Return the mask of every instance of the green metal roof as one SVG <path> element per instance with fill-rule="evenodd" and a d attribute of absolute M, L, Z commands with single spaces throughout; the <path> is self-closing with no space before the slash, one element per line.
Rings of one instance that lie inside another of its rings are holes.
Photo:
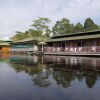
<path fill-rule="evenodd" d="M 56 38 L 67 37 L 79 36 L 90 35 L 96 34 L 100 34 L 100 30 L 96 30 L 94 31 L 82 32 L 74 33 L 70 33 L 66 34 L 56 35 L 52 36 L 52 39 Z"/>
<path fill-rule="evenodd" d="M 28 38 L 18 41 L 13 42 L 13 43 L 17 43 L 26 42 L 33 41 L 37 41 L 37 39 L 35 38 Z"/>
<path fill-rule="evenodd" d="M 56 38 L 48 40 L 47 42 L 52 42 L 59 41 L 63 41 L 74 40 L 78 40 L 87 39 L 100 38 L 100 34 L 92 34 L 94 35 L 89 35 L 77 36 L 66 37 L 60 38 Z"/>
<path fill-rule="evenodd" d="M 10 46 L 10 44 L 5 42 L 6 43 L 0 43 L 0 46 Z"/>
<path fill-rule="evenodd" d="M 18 43 L 24 43 L 37 42 L 46 41 L 46 39 L 41 37 L 35 37 L 33 38 L 28 38 L 18 41 L 14 41 L 10 43 L 12 44 L 16 44 L 14 43 L 18 44 L 16 43 L 20 44 Z"/>

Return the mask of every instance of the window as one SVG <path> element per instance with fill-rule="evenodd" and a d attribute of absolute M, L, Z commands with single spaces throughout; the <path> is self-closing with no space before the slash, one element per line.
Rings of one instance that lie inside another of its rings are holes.
<path fill-rule="evenodd" d="M 84 41 L 78 41 L 77 44 L 78 47 L 80 47 L 84 46 Z"/>
<path fill-rule="evenodd" d="M 65 42 L 62 42 L 62 47 L 65 47 Z"/>

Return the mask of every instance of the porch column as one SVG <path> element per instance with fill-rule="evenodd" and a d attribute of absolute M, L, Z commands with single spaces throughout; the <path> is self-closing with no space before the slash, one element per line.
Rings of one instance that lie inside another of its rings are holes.
<path fill-rule="evenodd" d="M 83 46 L 82 43 L 82 39 L 81 42 L 81 48 Z"/>
<path fill-rule="evenodd" d="M 42 45 L 42 53 L 44 50 L 43 51 L 44 48 L 43 43 Z"/>
<path fill-rule="evenodd" d="M 83 43 L 82 39 L 81 41 L 81 46 L 82 52 L 84 52 Z"/>
<path fill-rule="evenodd" d="M 96 46 L 96 41 L 94 39 L 94 46 Z"/>

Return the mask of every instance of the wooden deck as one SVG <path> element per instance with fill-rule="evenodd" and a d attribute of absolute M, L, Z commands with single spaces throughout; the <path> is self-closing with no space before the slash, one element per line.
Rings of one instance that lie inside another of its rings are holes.
<path fill-rule="evenodd" d="M 86 52 L 82 53 L 77 53 L 67 52 L 69 53 L 63 52 L 44 52 L 44 55 L 55 55 L 68 56 L 89 56 L 96 57 L 100 57 L 100 52 L 95 53 L 91 52 L 93 53 Z"/>

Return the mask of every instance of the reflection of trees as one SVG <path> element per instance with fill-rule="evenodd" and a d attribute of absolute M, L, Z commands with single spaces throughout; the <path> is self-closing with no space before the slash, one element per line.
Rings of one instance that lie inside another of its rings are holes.
<path fill-rule="evenodd" d="M 35 74 L 32 78 L 33 84 L 40 87 L 47 87 L 51 85 L 51 83 L 48 78 L 49 78 L 50 73 L 49 70 L 43 70 L 45 71 L 41 70 L 39 73 Z"/>
<path fill-rule="evenodd" d="M 60 85 L 65 88 L 70 86 L 72 81 L 76 79 L 80 80 L 78 81 L 83 81 L 81 80 L 86 79 L 86 83 L 89 88 L 92 88 L 94 85 L 97 79 L 97 75 L 96 73 L 89 75 L 89 72 L 87 71 L 91 71 L 90 72 L 94 70 L 93 68 L 92 70 L 90 69 L 94 66 L 91 67 L 91 65 L 85 61 L 81 59 L 82 60 L 77 59 L 73 60 L 75 59 L 66 59 L 66 60 L 65 62 L 63 57 L 60 59 L 56 59 L 56 58 L 55 56 L 55 60 L 49 57 L 49 58 L 42 62 L 45 62 L 41 64 L 41 59 L 38 59 L 39 61 L 38 60 L 37 62 L 37 57 L 32 58 L 34 59 L 24 58 L 18 58 L 10 59 L 11 64 L 14 69 L 15 69 L 17 73 L 18 72 L 24 71 L 24 72 L 29 74 L 32 78 L 32 82 L 34 86 L 35 85 L 41 87 L 47 87 L 51 85 L 52 82 L 53 81 L 49 79 L 49 76 L 52 75 L 53 79 L 56 81 L 57 85 Z M 53 70 L 53 73 L 51 73 L 50 68 L 54 69 Z"/>
<path fill-rule="evenodd" d="M 29 74 L 32 78 L 33 85 L 35 85 L 41 87 L 47 87 L 51 85 L 51 82 L 48 80 L 50 73 L 49 69 L 45 69 L 44 71 L 44 66 L 43 65 L 41 66 L 42 65 L 33 66 L 29 66 L 21 64 L 16 63 L 18 64 L 13 63 L 11 64 L 12 66 L 16 71 L 16 72 L 20 72 L 24 71 L 24 72 Z"/>
<path fill-rule="evenodd" d="M 85 73 L 81 71 L 77 71 L 76 74 L 77 79 L 80 81 L 81 81 L 85 78 L 84 74 Z"/>
<path fill-rule="evenodd" d="M 33 66 L 29 67 L 31 66 L 27 66 L 20 64 L 11 64 L 13 68 L 14 68 L 16 72 L 20 72 L 25 71 L 23 72 L 30 74 L 28 75 L 33 75 L 40 71 L 41 69 L 41 67 L 39 66 L 35 66 L 31 67 Z"/>
<path fill-rule="evenodd" d="M 53 73 L 53 77 L 59 86 L 60 85 L 61 85 L 66 88 L 67 87 L 71 85 L 71 81 L 75 79 L 75 73 L 74 72 L 70 72 L 58 71 L 54 71 Z"/>
<path fill-rule="evenodd" d="M 97 75 L 94 73 L 90 74 L 92 75 L 86 75 L 86 83 L 88 87 L 88 88 L 92 88 L 95 84 L 97 79 Z"/>

